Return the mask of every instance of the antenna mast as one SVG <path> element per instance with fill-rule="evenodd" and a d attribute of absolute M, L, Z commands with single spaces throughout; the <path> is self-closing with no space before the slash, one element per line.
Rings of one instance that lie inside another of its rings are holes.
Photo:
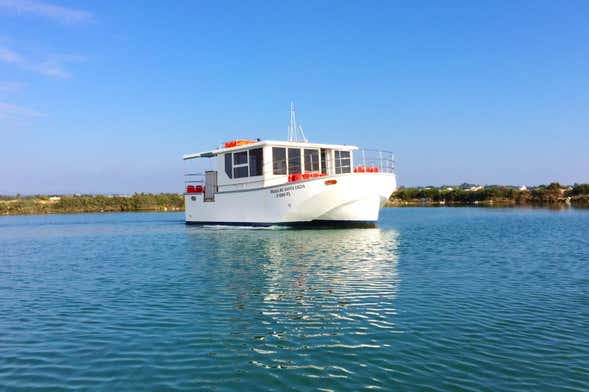
<path fill-rule="evenodd" d="M 308 141 L 304 134 L 303 129 L 301 125 L 296 123 L 295 111 L 295 107 L 293 102 L 291 102 L 290 111 L 290 121 L 288 129 L 288 141 L 293 142 L 308 142 Z"/>

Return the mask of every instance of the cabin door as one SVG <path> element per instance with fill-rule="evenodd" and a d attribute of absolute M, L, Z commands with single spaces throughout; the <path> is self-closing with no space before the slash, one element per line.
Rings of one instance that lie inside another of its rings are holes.
<path fill-rule="evenodd" d="M 204 198 L 204 202 L 215 202 L 215 194 L 217 191 L 217 171 L 205 171 L 205 183 Z"/>

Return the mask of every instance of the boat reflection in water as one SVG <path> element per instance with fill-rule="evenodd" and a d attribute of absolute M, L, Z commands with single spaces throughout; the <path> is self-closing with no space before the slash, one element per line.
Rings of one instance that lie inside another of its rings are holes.
<path fill-rule="evenodd" d="M 243 347 L 243 352 L 235 353 L 234 361 L 247 360 L 247 372 L 252 372 L 252 366 L 265 372 L 289 369 L 300 377 L 323 378 L 347 378 L 365 367 L 381 363 L 375 367 L 384 373 L 381 361 L 385 360 L 394 337 L 390 334 L 399 332 L 395 327 L 395 300 L 399 282 L 397 271 L 398 232 L 380 229 L 316 230 L 264 230 L 217 228 L 195 228 L 189 233 L 196 238 L 195 251 L 206 252 L 206 266 L 195 266 L 195 273 L 207 276 L 204 288 L 212 297 L 218 317 L 209 317 L 210 328 L 228 329 L 227 334 L 231 347 Z M 370 379 L 367 374 L 353 376 L 358 387 L 383 386 L 387 377 L 380 378 L 373 367 Z M 197 248 L 196 243 L 202 243 L 203 235 L 207 240 L 207 246 Z"/>

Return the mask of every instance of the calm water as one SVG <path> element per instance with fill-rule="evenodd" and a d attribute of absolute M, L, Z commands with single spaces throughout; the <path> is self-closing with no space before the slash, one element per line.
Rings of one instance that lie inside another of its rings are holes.
<path fill-rule="evenodd" d="M 589 211 L 455 208 L 384 209 L 379 229 L 324 230 L 246 229 L 184 226 L 181 214 L 120 214 L 18 217 L 0 217 L 0 389 L 201 390 L 465 390 L 589 390 Z"/>

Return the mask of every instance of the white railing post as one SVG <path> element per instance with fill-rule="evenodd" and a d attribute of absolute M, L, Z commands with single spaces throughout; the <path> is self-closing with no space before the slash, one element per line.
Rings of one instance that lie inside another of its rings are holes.
<path fill-rule="evenodd" d="M 387 172 L 386 171 L 384 167 L 383 168 L 382 155 L 382 150 L 379 150 L 379 171 Z"/>
<path fill-rule="evenodd" d="M 394 155 L 395 154 L 391 153 L 391 172 L 394 172 Z"/>

